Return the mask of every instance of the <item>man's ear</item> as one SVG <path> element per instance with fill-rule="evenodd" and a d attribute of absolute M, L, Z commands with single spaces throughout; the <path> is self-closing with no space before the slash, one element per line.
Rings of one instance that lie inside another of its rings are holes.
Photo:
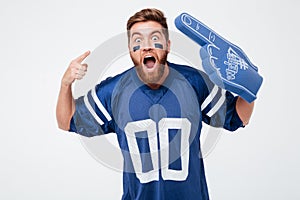
<path fill-rule="evenodd" d="M 167 51 L 169 54 L 170 50 L 171 42 L 169 39 L 167 42 Z"/>
<path fill-rule="evenodd" d="M 128 50 L 131 51 L 129 42 L 128 45 Z"/>

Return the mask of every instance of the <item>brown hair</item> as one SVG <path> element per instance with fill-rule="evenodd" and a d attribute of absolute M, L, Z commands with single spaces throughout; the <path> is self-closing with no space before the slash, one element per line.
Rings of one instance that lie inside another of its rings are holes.
<path fill-rule="evenodd" d="M 136 13 L 128 19 L 127 24 L 127 31 L 129 31 L 134 24 L 140 22 L 153 21 L 157 22 L 162 25 L 162 26 L 165 30 L 164 33 L 168 41 L 169 36 L 168 31 L 168 27 L 166 17 L 165 17 L 163 12 L 157 9 L 153 8 L 145 8 L 147 9 L 142 9 L 142 10 Z"/>

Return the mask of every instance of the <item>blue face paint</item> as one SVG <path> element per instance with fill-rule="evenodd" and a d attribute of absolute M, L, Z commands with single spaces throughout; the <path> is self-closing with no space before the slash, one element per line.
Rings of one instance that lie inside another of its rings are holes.
<path fill-rule="evenodd" d="M 155 43 L 154 46 L 156 48 L 158 48 L 163 49 L 163 45 L 159 43 Z"/>
<path fill-rule="evenodd" d="M 156 48 L 163 49 L 163 45 L 159 43 L 155 43 L 154 46 Z M 133 48 L 133 52 L 134 52 L 140 49 L 140 45 L 138 46 L 134 46 Z"/>
<path fill-rule="evenodd" d="M 133 52 L 134 52 L 140 49 L 140 46 L 137 46 L 133 47 Z"/>

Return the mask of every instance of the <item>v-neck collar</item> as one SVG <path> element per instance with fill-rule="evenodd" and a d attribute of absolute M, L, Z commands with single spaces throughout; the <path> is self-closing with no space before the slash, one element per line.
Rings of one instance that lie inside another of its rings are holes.
<path fill-rule="evenodd" d="M 159 102 L 168 91 L 168 90 L 169 89 L 164 86 L 163 85 L 161 86 L 157 89 L 151 89 L 149 86 L 145 85 L 144 85 L 139 88 L 139 89 L 150 99 L 152 103 L 159 103 Z"/>

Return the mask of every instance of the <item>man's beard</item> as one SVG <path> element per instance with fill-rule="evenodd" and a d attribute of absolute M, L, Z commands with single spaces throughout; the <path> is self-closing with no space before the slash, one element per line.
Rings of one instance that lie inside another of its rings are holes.
<path fill-rule="evenodd" d="M 131 56 L 131 58 L 136 68 L 136 70 L 140 79 L 146 84 L 151 85 L 157 85 L 159 81 L 160 81 L 164 74 L 166 66 L 168 52 L 164 50 L 164 54 L 163 54 L 160 59 L 159 57 L 157 62 L 158 66 L 154 66 L 158 68 L 152 72 L 145 72 L 143 68 L 143 60 L 140 61 L 136 59 Z"/>

